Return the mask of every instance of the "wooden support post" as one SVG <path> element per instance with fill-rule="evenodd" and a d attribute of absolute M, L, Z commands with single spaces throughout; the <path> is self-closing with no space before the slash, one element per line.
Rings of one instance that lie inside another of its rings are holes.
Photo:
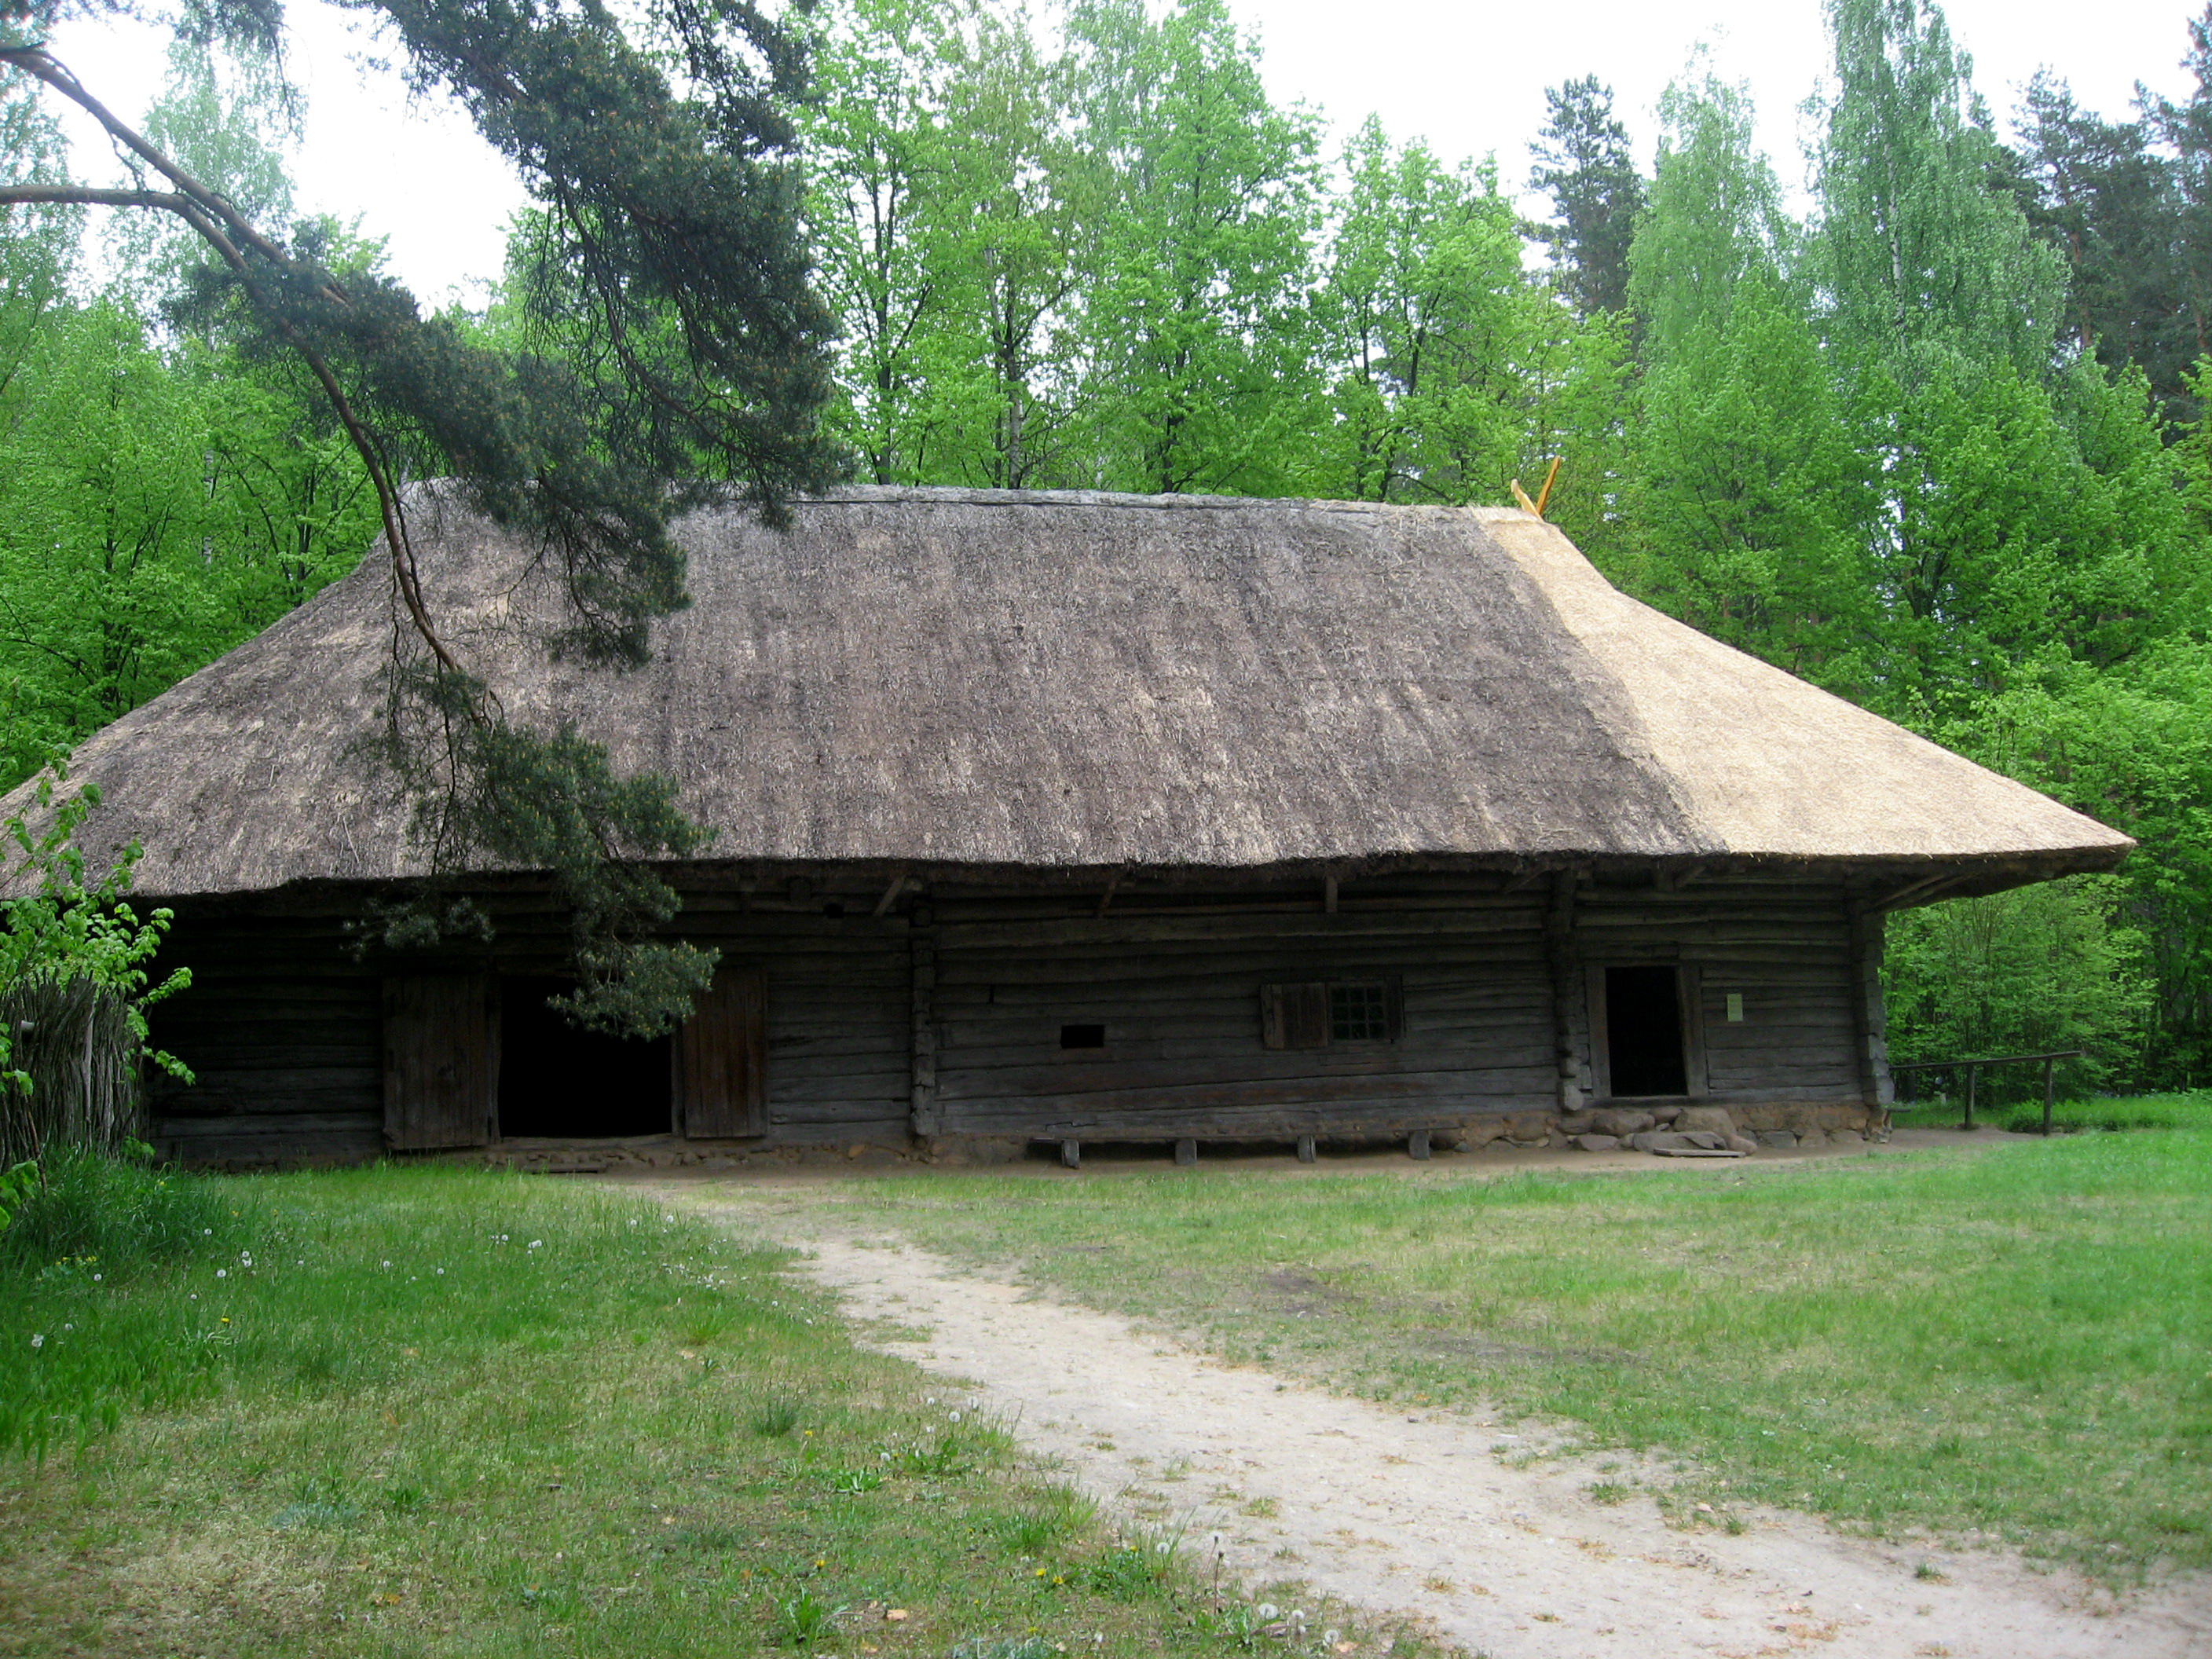
<path fill-rule="evenodd" d="M 927 926 L 928 914 L 918 911 L 910 936 L 911 989 L 910 1131 L 917 1139 L 932 1137 L 940 1133 L 942 1120 L 937 1097 L 937 1036 L 933 1010 L 936 975 L 934 938 Z"/>
<path fill-rule="evenodd" d="M 2054 1075 L 2055 1056 L 2046 1056 L 2044 1060 L 2045 1073 L 2045 1085 L 2042 1123 L 2042 1135 L 2047 1139 L 2052 1133 L 2052 1119 L 2054 1102 Z"/>
<path fill-rule="evenodd" d="M 1852 1018 L 1854 1045 L 1863 1102 L 1870 1108 L 1883 1109 L 1895 1103 L 1894 1085 L 1887 1058 L 1885 1006 L 1881 976 L 1886 919 L 1883 912 L 1861 900 L 1851 907 L 1850 1007 Z"/>
<path fill-rule="evenodd" d="M 1176 1141 L 1174 1150 L 1174 1157 L 1176 1165 L 1187 1167 L 1194 1166 L 1198 1160 L 1197 1143 L 1194 1139 L 1182 1139 Z"/>
<path fill-rule="evenodd" d="M 1069 1169 L 1079 1169 L 1081 1164 L 1080 1144 L 1079 1139 L 1069 1139 L 1060 1141 L 1060 1156 L 1063 1165 Z"/>
<path fill-rule="evenodd" d="M 1339 878 L 1332 872 L 1324 878 L 1324 914 L 1334 915 L 1338 914 L 1340 887 Z"/>
<path fill-rule="evenodd" d="M 1972 1130 L 1974 1127 L 1974 1114 L 1978 1067 L 1970 1064 L 1966 1066 L 1966 1079 L 1964 1120 L 1961 1126 L 1962 1129 Z"/>
<path fill-rule="evenodd" d="M 1300 1163 L 1311 1164 L 1316 1162 L 1317 1155 L 1316 1136 L 1307 1135 L 1297 1138 L 1296 1157 Z"/>
<path fill-rule="evenodd" d="M 1431 1157 L 1431 1132 L 1425 1129 L 1413 1131 L 1408 1140 L 1409 1155 L 1415 1160 L 1426 1161 Z"/>
<path fill-rule="evenodd" d="M 1551 900 L 1544 921 L 1545 941 L 1553 996 L 1553 1030 L 1557 1066 L 1559 1109 L 1568 1115 L 1580 1110 L 1583 1103 L 1581 1046 L 1578 1037 L 1583 1020 L 1583 986 L 1574 936 L 1575 874 L 1571 869 L 1553 873 Z"/>
<path fill-rule="evenodd" d="M 1097 907 L 1096 915 L 1098 918 L 1105 917 L 1122 878 L 1122 872 L 1117 871 L 1109 880 Z"/>

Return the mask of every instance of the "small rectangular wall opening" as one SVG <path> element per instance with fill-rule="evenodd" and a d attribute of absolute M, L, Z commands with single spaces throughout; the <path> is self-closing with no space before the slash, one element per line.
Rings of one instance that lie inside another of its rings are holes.
<path fill-rule="evenodd" d="M 1617 1097 L 1681 1096 L 1688 1092 L 1679 970 L 1672 966 L 1632 966 L 1605 969 L 1606 1032 L 1612 1094 Z"/>
<path fill-rule="evenodd" d="M 501 1138 L 601 1139 L 669 1133 L 672 1128 L 671 1040 L 631 1041 L 580 1030 L 546 1005 L 550 997 L 574 989 L 567 981 L 549 978 L 507 977 L 500 985 L 501 1056 L 498 1086 L 499 1127 Z"/>
<path fill-rule="evenodd" d="M 1102 1024 L 1070 1024 L 1060 1026 L 1060 1046 L 1062 1049 L 1103 1049 L 1106 1044 L 1105 1026 Z"/>

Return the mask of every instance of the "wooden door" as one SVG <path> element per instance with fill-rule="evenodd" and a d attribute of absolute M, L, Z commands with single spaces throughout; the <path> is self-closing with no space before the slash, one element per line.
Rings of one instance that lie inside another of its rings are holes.
<path fill-rule="evenodd" d="M 763 1137 L 768 1132 L 766 1057 L 766 975 L 759 969 L 726 968 L 718 971 L 709 992 L 699 999 L 695 1014 L 678 1031 L 675 1046 L 676 1090 L 683 1134 L 692 1139 Z"/>
<path fill-rule="evenodd" d="M 491 1138 L 496 1111 L 497 1049 L 494 981 L 485 974 L 392 976 L 384 981 L 385 1139 L 393 1150 L 426 1150 L 484 1146 Z"/>
<path fill-rule="evenodd" d="M 1330 994 L 1327 981 L 1269 985 L 1261 987 L 1261 1018 L 1263 1046 L 1272 1049 L 1299 1049 L 1327 1047 L 1330 1040 Z"/>

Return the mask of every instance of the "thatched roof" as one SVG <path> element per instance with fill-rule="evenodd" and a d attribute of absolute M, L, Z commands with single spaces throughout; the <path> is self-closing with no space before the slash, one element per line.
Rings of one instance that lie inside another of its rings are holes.
<path fill-rule="evenodd" d="M 1554 528 L 1518 512 L 1198 498 L 857 489 L 799 506 L 787 534 L 735 509 L 697 514 L 682 525 L 696 605 L 660 629 L 654 664 L 624 678 L 550 665 L 514 624 L 543 601 L 523 550 L 477 520 L 419 506 L 425 576 L 447 631 L 520 716 L 575 720 L 625 767 L 670 772 L 722 859 L 954 866 L 1208 868 L 1573 856 L 2004 864 L 2015 878 L 2112 864 L 2130 843 L 2088 819 L 1623 597 Z M 304 878 L 380 878 L 421 872 L 404 808 L 364 770 L 356 740 L 372 729 L 392 623 L 386 568 L 373 557 L 355 574 L 83 745 L 74 774 L 103 787 L 94 842 L 144 842 L 140 890 L 169 896 L 264 889 Z"/>

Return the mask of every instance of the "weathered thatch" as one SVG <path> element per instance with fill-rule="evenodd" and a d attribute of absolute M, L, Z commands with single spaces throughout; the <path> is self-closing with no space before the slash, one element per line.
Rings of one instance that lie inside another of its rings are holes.
<path fill-rule="evenodd" d="M 515 714 L 539 722 L 573 717 L 623 766 L 672 773 L 720 859 L 1028 867 L 1243 868 L 1382 860 L 1771 859 L 1988 866 L 2014 879 L 2111 865 L 2130 844 L 2118 834 L 1620 595 L 1554 528 L 1517 512 L 1238 500 L 860 489 L 800 506 L 787 535 L 733 509 L 686 521 L 695 607 L 661 629 L 653 666 L 622 678 L 548 664 L 517 624 L 545 602 L 522 550 L 481 522 L 420 506 L 433 603 Z M 305 878 L 383 878 L 420 872 L 405 811 L 364 771 L 355 741 L 371 730 L 392 624 L 386 571 L 375 562 L 84 745 L 75 769 L 106 791 L 96 838 L 145 842 L 141 890 L 170 896 L 264 889 Z"/>

